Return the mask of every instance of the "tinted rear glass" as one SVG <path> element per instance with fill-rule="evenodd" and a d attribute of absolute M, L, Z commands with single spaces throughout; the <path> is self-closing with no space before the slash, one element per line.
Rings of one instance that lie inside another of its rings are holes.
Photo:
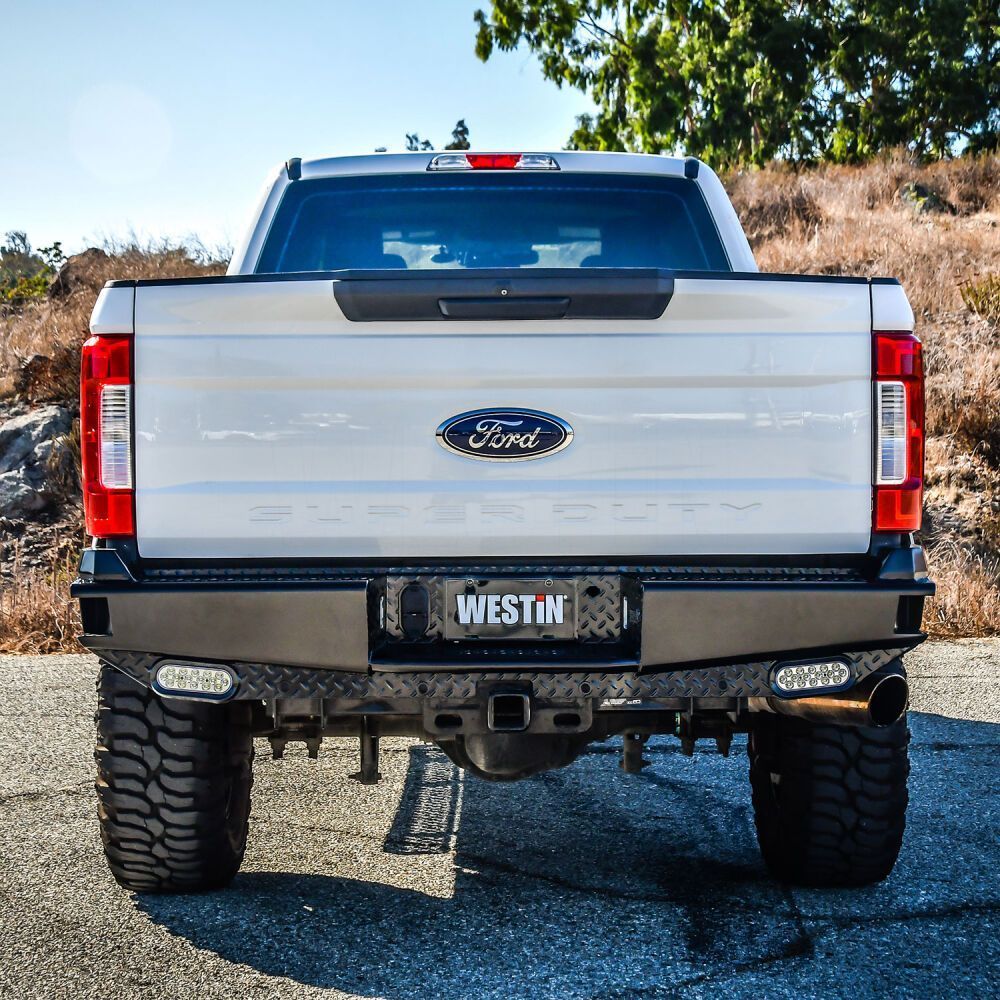
<path fill-rule="evenodd" d="M 696 183 L 682 178 L 630 175 L 516 173 L 512 171 L 338 177 L 297 181 L 288 187 L 267 236 L 257 268 L 258 273 L 369 269 L 646 267 L 730 271 L 720 237 Z"/>

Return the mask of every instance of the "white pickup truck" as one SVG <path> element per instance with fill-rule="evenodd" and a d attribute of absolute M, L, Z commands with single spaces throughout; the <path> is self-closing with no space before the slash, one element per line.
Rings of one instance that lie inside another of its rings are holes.
<path fill-rule="evenodd" d="M 753 800 L 762 855 L 776 878 L 809 884 L 862 885 L 886 877 L 900 848 L 907 800 L 907 686 L 900 656 L 920 641 L 923 600 L 934 591 L 912 533 L 920 527 L 923 449 L 922 357 L 905 294 L 894 279 L 761 274 L 717 176 L 697 160 L 627 154 L 444 152 L 287 161 L 269 182 L 256 219 L 223 278 L 110 282 L 99 297 L 82 357 L 82 441 L 88 548 L 76 584 L 86 645 L 102 658 L 97 753 L 101 827 L 109 865 L 122 886 L 149 892 L 225 886 L 239 869 L 247 838 L 253 737 L 267 737 L 276 756 L 293 740 L 317 753 L 324 736 L 359 739 L 358 781 L 377 782 L 379 737 L 402 734 L 433 742 L 466 772 L 490 780 L 512 780 L 571 763 L 590 743 L 621 735 L 623 771 L 638 772 L 649 736 L 671 734 L 687 754 L 705 737 L 727 754 L 733 733 L 747 733 Z"/>

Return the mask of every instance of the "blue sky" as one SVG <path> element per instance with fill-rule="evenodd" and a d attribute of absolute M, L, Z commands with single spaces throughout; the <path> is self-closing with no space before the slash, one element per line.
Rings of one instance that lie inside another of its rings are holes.
<path fill-rule="evenodd" d="M 23 229 L 36 247 L 60 240 L 69 252 L 131 230 L 148 237 L 196 235 L 210 244 L 236 241 L 270 167 L 293 155 L 308 157 L 403 147 L 405 132 L 416 130 L 439 146 L 446 142 L 457 118 L 466 118 L 474 147 L 488 149 L 561 148 L 572 130 L 575 116 L 590 109 L 586 95 L 544 81 L 530 52 L 498 53 L 485 65 L 475 57 L 473 11 L 487 0 L 294 0 L 285 4 L 255 0 L 173 0 L 169 3 L 62 0 L 39 5 L 28 0 L 8 0 L 2 18 L 6 101 L 0 138 L 0 231 Z"/>

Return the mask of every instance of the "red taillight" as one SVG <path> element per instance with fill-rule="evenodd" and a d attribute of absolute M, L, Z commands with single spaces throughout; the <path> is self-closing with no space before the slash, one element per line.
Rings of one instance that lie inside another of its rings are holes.
<path fill-rule="evenodd" d="M 875 433 L 874 527 L 876 531 L 916 532 L 921 526 L 924 447 L 924 400 L 921 343 L 912 332 L 875 332 L 873 362 Z"/>
<path fill-rule="evenodd" d="M 87 532 L 97 538 L 132 536 L 135 532 L 131 414 L 133 373 L 132 356 L 132 335 L 94 335 L 83 344 L 81 372 L 81 443 L 83 496 Z"/>
<path fill-rule="evenodd" d="M 521 161 L 521 154 L 467 154 L 466 159 L 472 169 L 516 169 Z"/>

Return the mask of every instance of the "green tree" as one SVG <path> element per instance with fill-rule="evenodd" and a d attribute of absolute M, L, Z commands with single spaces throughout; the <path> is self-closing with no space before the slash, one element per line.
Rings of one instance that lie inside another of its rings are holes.
<path fill-rule="evenodd" d="M 470 148 L 469 137 L 469 130 L 464 119 L 459 119 L 452 131 L 451 141 L 442 148 L 446 150 L 466 150 Z M 422 139 L 417 132 L 406 134 L 405 138 L 407 151 L 433 151 L 435 147 L 428 139 Z"/>
<path fill-rule="evenodd" d="M 408 134 L 405 137 L 406 141 L 405 148 L 409 151 L 424 151 L 433 150 L 434 146 L 429 140 L 423 139 L 416 133 Z"/>
<path fill-rule="evenodd" d="M 29 300 L 44 296 L 55 273 L 65 260 L 60 243 L 35 251 L 23 230 L 6 232 L 0 247 L 0 314 Z"/>
<path fill-rule="evenodd" d="M 476 55 L 487 61 L 495 48 L 510 50 L 523 43 L 537 54 L 545 77 L 589 93 L 597 114 L 580 116 L 568 147 L 656 152 L 681 149 L 721 165 L 760 163 L 780 156 L 796 161 L 864 159 L 887 147 L 905 144 L 921 155 L 939 157 L 964 146 L 979 150 L 996 147 L 1000 122 L 998 71 L 1000 36 L 995 0 L 874 0 L 863 4 L 838 0 L 492 0 L 490 12 L 477 11 Z"/>
<path fill-rule="evenodd" d="M 939 158 L 966 146 L 973 151 L 996 149 L 1000 127 L 1000 12 L 995 0 L 915 0 L 905 4 L 896 0 L 866 0 L 865 4 L 833 3 L 822 24 L 829 38 L 838 40 L 819 75 L 819 98 L 828 126 L 824 133 L 833 160 L 864 160 L 884 148 L 905 144 L 918 155 Z"/>
<path fill-rule="evenodd" d="M 469 130 L 464 119 L 460 119 L 453 130 L 451 142 L 444 146 L 444 150 L 466 150 L 470 149 Z"/>
<path fill-rule="evenodd" d="M 46 262 L 33 248 L 25 233 L 21 231 L 11 231 L 6 233 L 0 248 L 0 284 L 14 284 L 19 278 L 31 278 L 43 272 L 46 268 Z"/>

